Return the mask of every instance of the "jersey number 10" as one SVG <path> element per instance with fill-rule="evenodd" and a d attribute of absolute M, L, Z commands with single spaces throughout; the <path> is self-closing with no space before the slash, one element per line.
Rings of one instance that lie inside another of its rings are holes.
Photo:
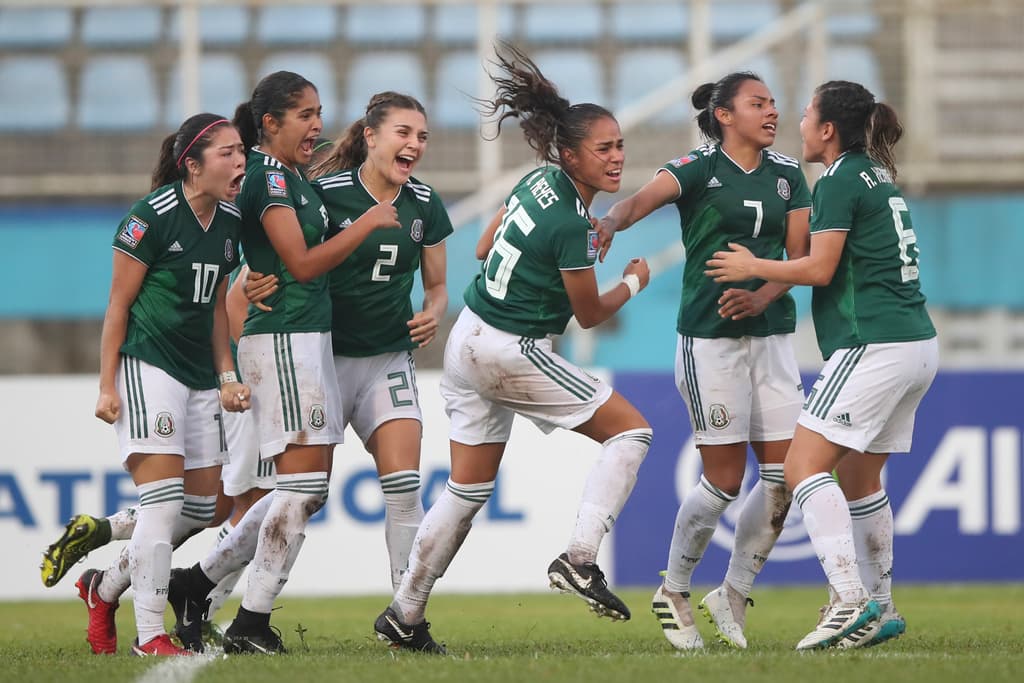
<path fill-rule="evenodd" d="M 193 303 L 207 304 L 211 301 L 218 278 L 219 270 L 219 265 L 213 264 L 191 263 L 192 271 L 195 271 Z"/>

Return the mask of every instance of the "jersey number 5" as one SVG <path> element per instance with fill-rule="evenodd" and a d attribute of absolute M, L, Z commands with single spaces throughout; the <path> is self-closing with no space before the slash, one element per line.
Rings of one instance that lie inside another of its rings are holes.
<path fill-rule="evenodd" d="M 487 291 L 494 299 L 503 300 L 507 296 L 509 281 L 516 264 L 523 253 L 504 239 L 504 235 L 510 226 L 514 224 L 524 236 L 528 236 L 536 226 L 517 197 L 513 196 L 510 200 L 505 214 L 496 234 L 495 240 L 484 263 L 483 272 Z"/>

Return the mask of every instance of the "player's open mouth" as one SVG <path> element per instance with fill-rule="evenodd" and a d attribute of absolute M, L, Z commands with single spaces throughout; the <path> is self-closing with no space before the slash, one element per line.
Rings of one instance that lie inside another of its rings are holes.
<path fill-rule="evenodd" d="M 315 145 L 316 141 L 316 137 L 312 137 L 310 138 L 306 138 L 300 145 L 300 150 L 305 154 L 312 155 Z"/>
<path fill-rule="evenodd" d="M 622 168 L 617 168 L 619 169 L 614 169 L 607 172 L 606 175 L 610 178 L 616 181 L 621 181 Z"/>
<path fill-rule="evenodd" d="M 762 126 L 762 128 L 774 134 L 776 131 L 776 124 L 774 123 L 767 123 Z"/>
<path fill-rule="evenodd" d="M 229 191 L 234 194 L 238 194 L 240 191 L 241 185 L 244 178 L 244 174 L 239 174 L 231 180 L 228 187 Z"/>
<path fill-rule="evenodd" d="M 413 166 L 416 162 L 416 158 L 414 156 L 406 154 L 396 156 L 396 163 L 403 172 L 407 173 L 411 172 Z"/>

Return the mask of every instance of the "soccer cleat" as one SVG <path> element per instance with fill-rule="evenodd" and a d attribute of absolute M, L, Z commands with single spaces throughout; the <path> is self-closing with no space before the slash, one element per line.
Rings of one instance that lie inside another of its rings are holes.
<path fill-rule="evenodd" d="M 858 603 L 843 603 L 838 601 L 827 606 L 822 611 L 822 615 L 815 629 L 806 635 L 796 646 L 797 651 L 816 649 L 823 649 L 834 645 L 855 631 L 879 619 L 881 611 L 877 602 L 872 599 Z"/>
<path fill-rule="evenodd" d="M 76 563 L 83 559 L 90 551 L 106 544 L 110 539 L 110 526 L 107 520 L 80 514 L 72 518 L 67 524 L 61 537 L 44 551 L 40 567 L 43 584 L 47 587 L 55 586 Z"/>
<path fill-rule="evenodd" d="M 414 625 L 408 625 L 401 621 L 394 609 L 390 606 L 375 620 L 374 630 L 379 640 L 389 642 L 393 648 L 409 649 L 426 653 L 443 655 L 447 654 L 445 646 L 436 642 L 429 633 L 430 626 L 429 622 L 424 621 Z"/>
<path fill-rule="evenodd" d="M 186 569 L 175 568 L 171 570 L 168 588 L 168 601 L 174 612 L 176 619 L 174 633 L 178 638 L 184 648 L 201 654 L 204 650 L 204 641 L 202 627 L 210 601 L 204 596 L 199 595 L 188 580 L 188 574 Z"/>
<path fill-rule="evenodd" d="M 117 649 L 117 640 L 115 614 L 120 602 L 107 603 L 98 596 L 96 590 L 103 576 L 103 572 L 95 569 L 87 569 L 75 584 L 79 591 L 79 597 L 85 602 L 88 612 L 87 640 L 94 654 L 115 654 Z"/>
<path fill-rule="evenodd" d="M 568 558 L 567 553 L 563 553 L 549 565 L 548 572 L 551 588 L 567 593 L 576 595 L 588 603 L 592 611 L 600 617 L 607 616 L 615 620 L 629 620 L 631 616 L 630 611 L 624 602 L 609 590 L 603 573 L 595 563 L 572 564 Z"/>
<path fill-rule="evenodd" d="M 745 622 L 745 614 L 747 605 L 753 606 L 753 601 L 749 598 L 745 598 L 727 583 L 723 584 L 706 595 L 697 607 L 714 627 L 718 640 L 726 645 L 739 649 L 747 649 L 747 641 L 744 634 Z"/>
<path fill-rule="evenodd" d="M 167 634 L 162 634 L 139 646 L 139 642 L 137 638 L 133 641 L 131 648 L 130 654 L 134 656 L 190 656 L 195 653 L 179 647 L 173 643 Z"/>
<path fill-rule="evenodd" d="M 670 591 L 661 584 L 654 595 L 652 601 L 652 611 L 660 623 L 665 637 L 676 649 L 685 650 L 702 649 L 704 645 L 702 638 L 695 624 L 689 602 L 690 593 Z"/>
<path fill-rule="evenodd" d="M 883 643 L 889 640 L 897 638 L 905 632 L 906 628 L 905 620 L 894 608 L 891 603 L 883 610 L 879 619 L 855 630 L 836 643 L 836 648 L 849 649 L 863 647 L 872 647 Z"/>
<path fill-rule="evenodd" d="M 263 654 L 267 655 L 286 654 L 287 650 L 284 646 L 278 629 L 267 624 L 253 627 L 240 627 L 236 619 L 223 634 L 223 649 L 225 654 Z"/>
<path fill-rule="evenodd" d="M 201 625 L 202 639 L 204 644 L 208 646 L 222 648 L 223 644 L 223 632 L 220 627 L 215 624 L 211 621 L 204 620 Z"/>

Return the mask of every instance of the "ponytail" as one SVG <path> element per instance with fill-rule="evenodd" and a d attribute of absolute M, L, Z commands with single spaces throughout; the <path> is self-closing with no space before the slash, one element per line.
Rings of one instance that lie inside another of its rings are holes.
<path fill-rule="evenodd" d="M 246 153 L 253 147 L 259 143 L 259 129 L 252 108 L 251 100 L 237 105 L 232 122 L 238 130 Z"/>
<path fill-rule="evenodd" d="M 173 153 L 175 141 L 178 133 L 173 133 L 164 138 L 161 144 L 160 151 L 157 164 L 152 173 L 150 190 L 152 191 L 158 188 L 176 181 L 181 176 L 175 162 L 176 158 Z"/>
<path fill-rule="evenodd" d="M 903 135 L 903 128 L 894 109 L 885 103 L 877 102 L 868 120 L 866 131 L 867 143 L 867 152 L 869 156 L 879 162 L 889 171 L 892 178 L 896 178 L 897 173 L 893 151 L 893 148 Z"/>
<path fill-rule="evenodd" d="M 863 152 L 885 167 L 894 180 L 897 176 L 893 148 L 902 135 L 903 129 L 896 113 L 889 105 L 876 101 L 875 96 L 862 85 L 847 81 L 828 81 L 814 90 L 820 122 L 831 122 L 835 126 L 839 140 L 841 152 L 852 151 Z"/>

